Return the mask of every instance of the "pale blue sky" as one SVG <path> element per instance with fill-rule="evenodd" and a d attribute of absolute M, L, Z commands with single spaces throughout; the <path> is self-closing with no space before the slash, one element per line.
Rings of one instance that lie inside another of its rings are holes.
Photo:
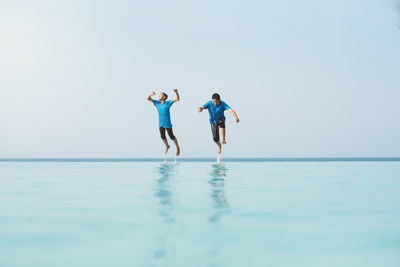
<path fill-rule="evenodd" d="M 208 157 L 216 154 L 206 113 L 198 114 L 196 108 L 210 99 L 212 93 L 219 92 L 224 100 L 236 110 L 241 120 L 237 125 L 227 113 L 227 144 L 222 154 L 227 157 L 400 156 L 400 104 L 400 14 L 396 12 L 395 1 L 386 0 L 285 1 L 48 1 L 36 1 L 0 0 L 0 141 L 0 157 L 162 157 L 162 143 L 159 137 L 156 109 L 145 99 L 151 90 L 167 92 L 171 97 L 173 87 L 180 90 L 182 101 L 173 105 L 171 110 L 175 133 L 182 146 L 182 157 Z"/>

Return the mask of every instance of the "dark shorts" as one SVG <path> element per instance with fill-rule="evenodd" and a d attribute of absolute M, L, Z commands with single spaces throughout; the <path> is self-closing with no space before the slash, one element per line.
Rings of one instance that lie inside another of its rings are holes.
<path fill-rule="evenodd" d="M 221 128 L 225 128 L 225 118 L 220 118 L 217 123 L 214 123 Z"/>
<path fill-rule="evenodd" d="M 220 118 L 216 123 L 212 123 L 211 126 L 212 133 L 213 137 L 213 139 L 215 142 L 219 142 L 219 128 L 225 128 L 225 118 Z"/>
<path fill-rule="evenodd" d="M 166 138 L 165 132 L 166 130 L 168 134 L 172 141 L 173 140 L 175 139 L 175 137 L 173 133 L 172 128 L 167 128 L 159 127 L 159 128 L 161 139 L 165 140 Z"/>

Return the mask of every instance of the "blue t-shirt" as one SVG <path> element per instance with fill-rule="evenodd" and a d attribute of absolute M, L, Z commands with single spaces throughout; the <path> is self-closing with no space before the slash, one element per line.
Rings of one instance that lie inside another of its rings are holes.
<path fill-rule="evenodd" d="M 173 103 L 173 101 L 172 100 L 164 101 L 164 103 L 161 103 L 161 102 L 157 100 L 153 100 L 153 103 L 156 107 L 158 112 L 159 118 L 159 127 L 168 128 L 172 128 L 172 126 L 170 116 L 170 108 Z"/>
<path fill-rule="evenodd" d="M 219 105 L 217 106 L 214 105 L 212 101 L 208 101 L 207 103 L 202 106 L 206 109 L 208 109 L 210 117 L 209 120 L 211 124 L 219 122 L 218 121 L 218 119 L 223 118 L 225 119 L 224 112 L 224 111 L 229 109 L 230 108 L 224 101 L 220 101 Z"/>

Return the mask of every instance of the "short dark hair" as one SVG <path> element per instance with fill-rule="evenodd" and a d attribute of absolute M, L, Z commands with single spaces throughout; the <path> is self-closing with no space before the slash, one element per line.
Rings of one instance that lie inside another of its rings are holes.
<path fill-rule="evenodd" d="M 162 92 L 162 93 L 165 97 L 165 101 L 168 97 L 168 95 L 166 93 Z"/>
<path fill-rule="evenodd" d="M 220 100 L 220 95 L 218 93 L 214 93 L 212 96 L 212 99 L 219 100 Z"/>

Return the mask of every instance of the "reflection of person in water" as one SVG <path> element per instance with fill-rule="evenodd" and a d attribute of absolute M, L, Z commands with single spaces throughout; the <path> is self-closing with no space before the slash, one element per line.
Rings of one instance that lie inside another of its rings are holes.
<path fill-rule="evenodd" d="M 212 191 L 210 195 L 213 201 L 213 213 L 208 220 L 212 223 L 216 223 L 220 221 L 221 216 L 230 212 L 230 209 L 228 201 L 226 197 L 225 190 L 225 180 L 226 174 L 228 169 L 226 168 L 224 164 L 219 163 L 219 164 L 212 164 L 211 178 L 208 183 L 211 185 Z"/>
<path fill-rule="evenodd" d="M 157 180 L 157 184 L 155 196 L 159 198 L 160 208 L 159 213 L 163 219 L 163 222 L 168 223 L 174 223 L 175 220 L 174 215 L 174 207 L 173 194 L 171 188 L 171 176 L 174 171 L 175 164 L 162 163 L 159 168 L 158 166 L 158 171 L 161 177 Z"/>
<path fill-rule="evenodd" d="M 154 252 L 154 257 L 156 261 L 163 265 L 168 265 L 168 261 L 171 254 L 174 250 L 173 241 L 171 245 L 171 240 L 173 237 L 171 234 L 172 226 L 175 222 L 175 202 L 174 195 L 173 184 L 175 169 L 176 164 L 167 163 L 163 163 L 156 169 L 160 176 L 157 180 L 157 183 L 155 189 L 155 195 L 159 201 L 159 213 L 161 220 L 162 218 L 163 226 L 159 229 L 161 234 L 157 243 L 157 248 Z"/>
<path fill-rule="evenodd" d="M 221 236 L 220 226 L 220 222 L 223 215 L 230 213 L 230 209 L 227 198 L 225 192 L 225 185 L 227 173 L 227 169 L 224 164 L 220 163 L 212 164 L 212 169 L 210 175 L 209 183 L 211 186 L 211 192 L 210 194 L 212 202 L 212 212 L 208 219 L 213 227 L 213 234 L 209 235 L 212 237 L 212 242 L 210 242 L 210 247 L 208 247 L 206 252 L 206 256 L 210 262 L 209 263 L 210 266 L 220 266 L 220 260 L 219 256 L 221 248 L 224 246 L 225 239 Z"/>

